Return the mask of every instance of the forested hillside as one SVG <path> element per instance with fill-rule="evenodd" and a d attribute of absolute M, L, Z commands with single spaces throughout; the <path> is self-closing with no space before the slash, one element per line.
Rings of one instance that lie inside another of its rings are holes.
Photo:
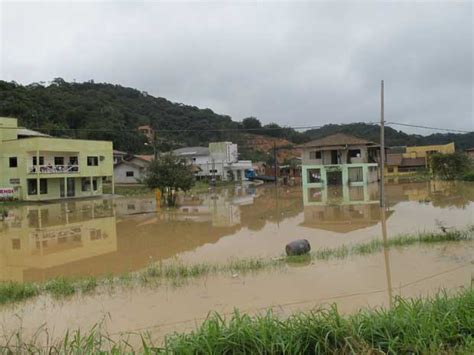
<path fill-rule="evenodd" d="M 138 125 L 151 124 L 158 131 L 158 149 L 163 151 L 188 145 L 206 145 L 209 141 L 230 140 L 245 146 L 248 140 L 245 132 L 260 135 L 284 139 L 296 145 L 332 133 L 345 132 L 378 142 L 378 126 L 360 123 L 343 125 L 328 125 L 318 129 L 305 132 L 298 132 L 290 128 L 283 128 L 274 123 L 262 125 L 258 119 L 250 117 L 238 122 L 234 121 L 228 116 L 215 113 L 209 108 L 203 109 L 179 103 L 174 103 L 164 98 L 154 97 L 145 92 L 116 85 L 90 82 L 78 83 L 69 83 L 58 77 L 49 84 L 35 83 L 25 86 L 12 82 L 0 81 L 0 115 L 20 118 L 20 125 L 57 136 L 112 140 L 115 148 L 136 153 L 150 152 L 150 147 L 145 145 L 145 138 L 137 130 Z M 455 141 L 459 149 L 473 145 L 474 134 L 439 134 L 427 136 L 409 135 L 387 127 L 386 132 L 387 145 L 406 145 L 443 143 Z M 289 116 L 288 124 L 293 120 Z M 315 125 L 319 121 L 315 116 Z"/>

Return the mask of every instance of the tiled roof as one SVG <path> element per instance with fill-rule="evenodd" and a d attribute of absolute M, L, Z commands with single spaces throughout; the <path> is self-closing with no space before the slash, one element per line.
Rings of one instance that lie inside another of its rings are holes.
<path fill-rule="evenodd" d="M 136 158 L 150 162 L 154 160 L 154 155 L 135 155 L 132 157 L 136 157 Z"/>
<path fill-rule="evenodd" d="M 387 160 L 386 164 L 388 165 L 395 166 L 400 166 L 402 161 L 402 154 L 387 154 Z"/>
<path fill-rule="evenodd" d="M 418 158 L 403 158 L 401 162 L 400 166 L 407 167 L 412 167 L 425 166 L 426 164 L 426 159 L 422 157 Z"/>
<path fill-rule="evenodd" d="M 318 147 L 330 146 L 351 145 L 376 145 L 376 143 L 360 138 L 345 134 L 341 133 L 338 133 L 333 135 L 327 136 L 301 145 L 299 146 L 303 148 Z"/>

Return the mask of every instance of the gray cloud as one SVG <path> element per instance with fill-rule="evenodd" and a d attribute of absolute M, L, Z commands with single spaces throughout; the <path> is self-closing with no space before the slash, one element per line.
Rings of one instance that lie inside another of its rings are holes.
<path fill-rule="evenodd" d="M 282 3 L 199 2 L 187 3 L 131 2 L 85 2 L 63 3 L 57 2 L 1 3 L 1 79 L 27 83 L 62 77 L 68 80 L 110 82 L 132 87 L 179 102 L 210 108 L 217 112 L 231 115 L 236 121 L 253 114 L 265 122 L 296 125 L 311 125 L 378 120 L 380 78 L 386 81 L 387 119 L 408 123 L 474 130 L 473 105 L 473 5 L 469 2 L 344 3 L 340 2 Z"/>

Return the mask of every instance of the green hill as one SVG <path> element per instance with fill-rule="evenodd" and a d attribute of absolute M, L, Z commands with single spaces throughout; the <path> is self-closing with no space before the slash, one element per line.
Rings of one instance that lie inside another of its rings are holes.
<path fill-rule="evenodd" d="M 139 153 L 151 152 L 149 147 L 145 146 L 145 138 L 136 130 L 139 125 L 150 124 L 158 131 L 158 147 L 161 152 L 182 146 L 205 145 L 210 141 L 229 140 L 245 145 L 246 140 L 243 129 L 252 129 L 251 133 L 286 139 L 292 143 L 297 144 L 332 133 L 344 132 L 372 140 L 378 141 L 378 126 L 361 123 L 342 125 L 329 125 L 302 133 L 289 128 L 283 128 L 275 124 L 261 125 L 260 121 L 254 118 L 248 118 L 240 122 L 233 121 L 230 116 L 218 114 L 208 108 L 204 109 L 179 103 L 174 103 L 164 98 L 154 97 L 145 92 L 112 84 L 88 82 L 80 83 L 69 83 L 58 77 L 47 86 L 37 83 L 22 85 L 12 82 L 0 81 L 0 115 L 20 118 L 20 125 L 57 136 L 112 140 L 116 149 Z M 433 144 L 454 141 L 459 149 L 473 145 L 474 139 L 473 133 L 465 134 L 439 134 L 427 136 L 412 135 L 386 128 L 387 145 Z"/>

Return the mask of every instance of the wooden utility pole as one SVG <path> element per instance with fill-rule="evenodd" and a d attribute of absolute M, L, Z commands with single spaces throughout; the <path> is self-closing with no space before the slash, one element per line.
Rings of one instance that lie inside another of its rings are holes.
<path fill-rule="evenodd" d="M 276 144 L 274 141 L 273 147 L 274 163 L 274 171 L 275 185 L 277 185 L 277 159 L 276 148 Z"/>
<path fill-rule="evenodd" d="M 153 143 L 153 152 L 154 160 L 156 161 L 158 158 L 157 141 L 157 136 L 156 132 L 152 127 L 153 131 Z"/>
<path fill-rule="evenodd" d="M 382 79 L 381 84 L 381 115 L 380 120 L 381 118 L 380 125 L 380 140 L 381 144 L 380 161 L 381 168 L 380 169 L 380 207 L 385 208 L 384 184 L 384 180 L 385 158 L 385 148 L 384 125 L 385 124 L 384 117 L 384 82 Z"/>

